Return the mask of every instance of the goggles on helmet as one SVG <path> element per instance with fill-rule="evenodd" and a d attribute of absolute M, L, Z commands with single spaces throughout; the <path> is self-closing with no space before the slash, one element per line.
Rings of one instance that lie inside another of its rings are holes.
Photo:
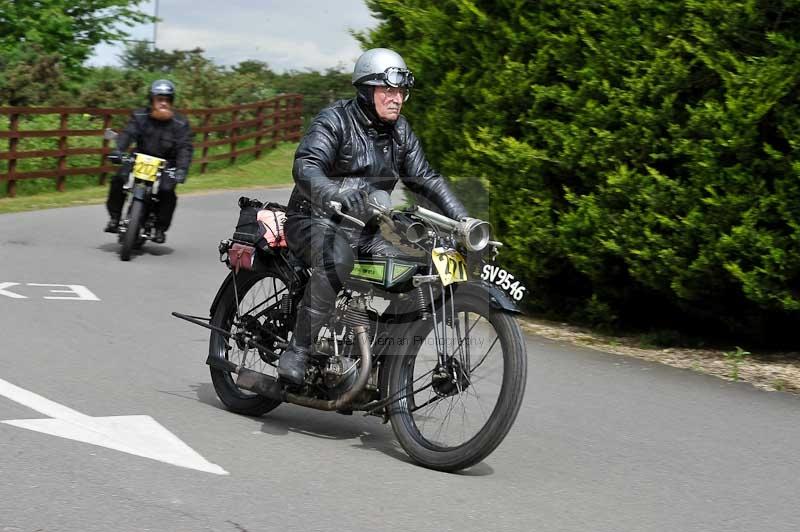
<path fill-rule="evenodd" d="M 391 87 L 401 87 L 409 89 L 413 87 L 415 79 L 412 72 L 410 70 L 397 67 L 389 67 L 384 72 L 366 75 L 358 80 L 358 83 L 374 80 L 379 80 L 384 82 Z"/>

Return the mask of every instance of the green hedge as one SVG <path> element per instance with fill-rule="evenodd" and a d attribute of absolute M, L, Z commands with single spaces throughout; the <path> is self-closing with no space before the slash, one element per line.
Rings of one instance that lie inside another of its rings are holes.
<path fill-rule="evenodd" d="M 382 23 L 361 38 L 366 46 L 388 46 L 401 52 L 419 80 L 406 111 L 434 163 L 451 175 L 478 176 L 489 188 L 492 221 L 509 247 L 501 259 L 530 283 L 532 308 L 602 324 L 693 327 L 774 339 L 800 324 L 800 116 L 800 1 L 646 0 L 574 1 L 470 0 L 368 0 L 369 6 Z"/>

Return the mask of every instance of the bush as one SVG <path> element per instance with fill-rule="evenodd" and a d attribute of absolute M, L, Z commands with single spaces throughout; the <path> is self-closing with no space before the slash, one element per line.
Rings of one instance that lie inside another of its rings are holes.
<path fill-rule="evenodd" d="M 618 0 L 602 2 L 447 0 L 440 2 L 371 0 L 367 3 L 382 23 L 360 39 L 368 46 L 388 46 L 402 53 L 419 80 L 407 111 L 433 162 L 452 175 L 477 175 L 489 182 L 493 222 L 510 248 L 502 258 L 532 286 L 533 309 L 626 325 L 642 325 L 642 320 L 770 337 L 800 323 L 800 166 L 797 162 L 800 82 L 800 1 L 740 1 Z"/>

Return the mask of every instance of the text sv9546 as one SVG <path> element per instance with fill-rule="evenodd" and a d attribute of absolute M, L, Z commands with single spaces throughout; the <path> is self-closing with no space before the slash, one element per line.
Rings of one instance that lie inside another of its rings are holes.
<path fill-rule="evenodd" d="M 487 263 L 483 268 L 481 275 L 481 279 L 495 284 L 504 290 L 516 301 L 521 301 L 524 296 L 527 289 L 519 280 L 515 280 L 514 275 L 499 267 Z"/>

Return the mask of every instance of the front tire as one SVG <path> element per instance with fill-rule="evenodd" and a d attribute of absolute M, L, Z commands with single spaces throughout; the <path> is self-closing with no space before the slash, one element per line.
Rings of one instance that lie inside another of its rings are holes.
<path fill-rule="evenodd" d="M 140 228 L 144 215 L 145 205 L 143 201 L 134 199 L 130 210 L 127 228 L 122 240 L 122 245 L 120 251 L 120 257 L 122 261 L 130 261 L 131 253 L 136 246 L 139 235 Z"/>
<path fill-rule="evenodd" d="M 284 349 L 284 341 L 288 340 L 289 318 L 281 314 L 281 298 L 289 293 L 282 278 L 274 273 L 243 271 L 238 273 L 225 289 L 211 319 L 211 325 L 221 328 L 232 333 L 246 333 L 257 339 L 258 343 L 269 348 L 279 356 Z M 235 383 L 235 374 L 216 368 L 210 368 L 212 382 L 219 398 L 228 410 L 244 415 L 259 416 L 272 410 L 280 405 L 281 401 L 269 399 L 238 387 Z M 211 331 L 208 355 L 223 358 L 252 370 L 277 377 L 277 358 L 254 348 L 249 348 L 234 339 L 229 339 L 215 331 Z M 237 293 L 239 301 L 238 308 L 236 300 Z"/>
<path fill-rule="evenodd" d="M 512 426 L 522 402 L 527 376 L 527 356 L 524 338 L 519 326 L 511 314 L 492 308 L 485 299 L 471 294 L 461 295 L 456 292 L 452 300 L 448 300 L 444 328 L 441 307 L 437 313 L 438 335 L 432 320 L 415 322 L 409 329 L 406 352 L 398 357 L 392 357 L 388 371 L 386 396 L 399 398 L 387 408 L 396 438 L 409 456 L 425 467 L 443 471 L 455 471 L 467 468 L 485 459 L 503 440 Z M 453 309 L 457 319 L 452 318 Z"/>

